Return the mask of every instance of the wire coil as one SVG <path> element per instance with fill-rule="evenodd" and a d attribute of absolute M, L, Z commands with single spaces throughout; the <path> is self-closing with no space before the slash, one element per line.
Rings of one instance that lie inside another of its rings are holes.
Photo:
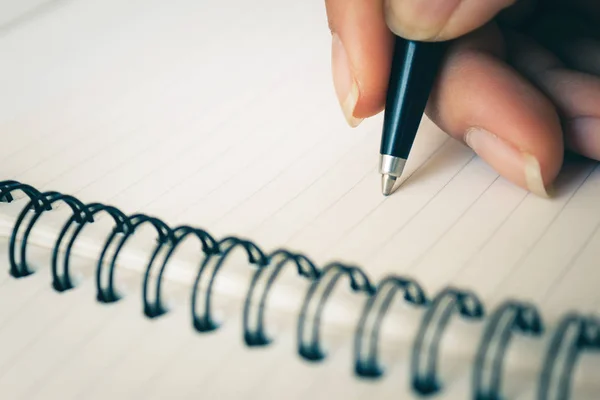
<path fill-rule="evenodd" d="M 27 263 L 27 243 L 34 226 L 43 214 L 52 210 L 55 203 L 62 202 L 67 204 L 72 214 L 60 231 L 52 251 L 51 264 L 51 287 L 58 292 L 66 292 L 75 288 L 71 275 L 69 261 L 72 249 L 84 227 L 95 222 L 96 214 L 105 212 L 115 224 L 102 247 L 95 272 L 96 301 L 103 303 L 117 303 L 122 297 L 116 290 L 115 274 L 118 256 L 127 242 L 141 226 L 150 225 L 156 232 L 156 242 L 145 271 L 142 286 L 143 313 L 148 318 L 158 318 L 168 312 L 161 299 L 161 282 L 172 255 L 187 236 L 198 238 L 203 258 L 196 275 L 191 295 L 191 325 L 199 333 L 218 330 L 220 326 L 213 318 L 211 307 L 213 283 L 234 248 L 242 248 L 246 253 L 248 264 L 255 268 L 246 296 L 242 316 L 244 341 L 249 348 L 269 346 L 275 339 L 267 336 L 264 319 L 267 297 L 282 270 L 287 267 L 295 267 L 298 277 L 309 282 L 297 323 L 297 352 L 300 357 L 315 364 L 328 357 L 320 333 L 322 313 L 331 293 L 342 278 L 348 278 L 351 291 L 367 297 L 354 336 L 354 371 L 359 378 L 374 379 L 385 376 L 385 368 L 379 361 L 379 330 L 393 301 L 401 292 L 403 302 L 425 310 L 412 347 L 409 373 L 414 391 L 422 395 L 430 395 L 443 391 L 444 385 L 438 373 L 438 350 L 443 333 L 452 317 L 485 322 L 484 332 L 478 345 L 472 377 L 472 399 L 489 400 L 502 398 L 503 361 L 511 339 L 518 334 L 540 339 L 544 334 L 542 317 L 534 305 L 511 300 L 499 306 L 486 317 L 484 306 L 476 294 L 449 286 L 430 298 L 416 280 L 391 275 L 374 284 L 361 268 L 334 262 L 320 268 L 304 255 L 281 249 L 266 254 L 255 242 L 235 237 L 228 237 L 218 240 L 205 230 L 185 225 L 172 228 L 159 218 L 142 214 L 126 215 L 118 208 L 100 203 L 84 204 L 75 197 L 55 192 L 41 192 L 29 185 L 12 180 L 0 181 L 0 202 L 14 202 L 13 192 L 20 191 L 30 199 L 18 216 L 12 231 L 9 244 L 9 275 L 16 279 L 24 279 L 35 272 Z M 544 367 L 538 379 L 537 394 L 538 399 L 568 399 L 572 375 L 578 355 L 583 351 L 600 348 L 600 321 L 576 313 L 565 316 L 553 335 L 545 354 Z M 158 269 L 155 285 L 150 285 L 150 273 Z M 199 291 L 200 282 L 207 282 L 206 291 Z M 59 251 L 66 242 L 63 254 Z"/>

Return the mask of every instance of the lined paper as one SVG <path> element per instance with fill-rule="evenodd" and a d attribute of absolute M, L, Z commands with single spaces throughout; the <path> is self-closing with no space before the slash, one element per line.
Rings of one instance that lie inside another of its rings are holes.
<path fill-rule="evenodd" d="M 600 167 L 586 160 L 569 161 L 560 175 L 553 199 L 541 199 L 507 182 L 463 144 L 452 139 L 424 117 L 401 188 L 392 196 L 382 198 L 377 163 L 381 114 L 352 129 L 345 125 L 330 78 L 330 39 L 322 3 L 286 4 L 272 0 L 226 4 L 217 1 L 133 2 L 78 0 L 64 3 L 0 34 L 0 58 L 10 61 L 0 65 L 0 77 L 5 93 L 0 108 L 0 179 L 15 179 L 44 190 L 57 190 L 85 201 L 109 203 L 128 213 L 141 212 L 159 217 L 172 225 L 194 225 L 218 237 L 235 235 L 251 239 L 265 251 L 283 247 L 303 253 L 321 265 L 337 260 L 362 267 L 375 282 L 390 273 L 415 277 L 431 295 L 449 285 L 475 291 L 489 310 L 510 298 L 536 303 L 550 327 L 568 310 L 599 313 L 600 252 Z M 66 297 L 55 296 L 44 277 L 23 284 L 6 279 L 0 286 L 0 304 L 12 303 L 12 307 L 0 307 L 0 343 L 13 343 L 0 365 L 0 392 L 33 398 L 74 398 L 92 392 L 94 397 L 161 398 L 173 392 L 182 397 L 250 394 L 259 398 L 274 397 L 295 385 L 297 396 L 324 397 L 323 386 L 338 373 L 343 376 L 337 389 L 347 397 L 374 391 L 396 394 L 399 386 L 373 386 L 351 379 L 349 341 L 333 347 L 328 372 L 316 377 L 313 367 L 295 361 L 293 326 L 274 352 L 244 352 L 239 322 L 201 343 L 191 331 L 169 329 L 170 323 L 190 327 L 185 312 L 180 310 L 159 323 L 129 317 L 140 314 L 139 303 L 129 300 L 109 310 L 85 302 L 93 298 L 91 281 Z M 8 228 L 16 217 L 16 205 L 0 205 L 0 216 Z M 191 276 L 197 267 L 197 246 L 177 254 L 188 261 Z M 468 375 L 459 376 L 450 392 L 461 398 L 469 384 Z M 85 232 L 82 238 L 99 244 L 104 237 Z M 398 375 L 406 374 L 407 365 L 395 365 Z"/>
<path fill-rule="evenodd" d="M 60 7 L 35 24 L 3 36 L 0 49 L 7 54 L 26 37 L 30 48 L 13 54 L 14 62 L 3 66 L 3 76 L 15 75 L 17 63 L 38 57 L 33 50 L 46 44 L 48 32 L 59 32 L 61 52 L 45 61 L 57 63 L 68 49 L 103 61 L 77 72 L 88 80 L 78 91 L 69 89 L 63 75 L 45 70 L 49 80 L 56 80 L 56 94 L 65 100 L 48 105 L 53 114 L 44 114 L 40 106 L 2 126 L 8 140 L 0 159 L 3 178 L 27 182 L 43 190 L 60 190 L 88 202 L 97 201 L 113 204 L 129 213 L 142 212 L 158 216 L 172 224 L 190 224 L 204 228 L 217 236 L 233 234 L 251 238 L 266 249 L 285 246 L 302 252 L 322 264 L 337 258 L 364 267 L 376 280 L 388 273 L 409 273 L 434 292 L 450 283 L 474 289 L 487 301 L 497 303 L 509 295 L 544 303 L 560 277 L 567 276 L 594 232 L 599 211 L 594 199 L 599 180 L 592 164 L 582 163 L 567 165 L 557 184 L 558 192 L 552 200 L 538 199 L 505 181 L 471 151 L 424 119 L 401 190 L 388 198 L 380 197 L 376 166 L 381 114 L 353 130 L 344 125 L 330 82 L 328 36 L 327 29 L 308 29 L 324 19 L 322 7 L 287 9 L 281 6 L 262 11 L 250 8 L 236 12 L 266 19 L 264 24 L 248 21 L 223 30 L 220 47 L 210 40 L 208 33 L 220 31 L 216 18 L 227 18 L 228 8 L 213 7 L 208 12 L 189 2 L 178 2 L 166 16 L 160 3 L 145 8 L 108 2 L 102 5 L 89 1 L 95 12 L 87 11 L 83 1 Z M 97 39 L 97 46 L 67 39 L 68 30 L 82 25 L 81 17 L 91 19 L 88 37 Z M 298 20 L 296 29 L 280 21 L 291 13 Z M 569 305 L 573 307 L 593 307 L 593 298 Z M 44 64 L 26 73 L 34 75 L 46 69 Z M 83 106 L 86 92 L 92 96 L 88 107 Z M 31 90 L 29 97 L 34 105 L 38 91 Z M 548 307 L 549 318 L 560 316 Z"/>

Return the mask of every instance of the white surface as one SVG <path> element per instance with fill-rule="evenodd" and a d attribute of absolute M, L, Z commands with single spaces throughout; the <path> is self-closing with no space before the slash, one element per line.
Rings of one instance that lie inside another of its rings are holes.
<path fill-rule="evenodd" d="M 377 162 L 381 115 L 352 130 L 345 126 L 330 80 L 329 38 L 322 1 L 289 3 L 267 0 L 257 2 L 80 0 L 61 3 L 26 23 L 13 25 L 0 35 L 0 179 L 16 179 L 42 190 L 55 190 L 76 196 L 83 201 L 113 204 L 127 213 L 143 212 L 162 218 L 172 226 L 187 224 L 202 227 L 218 238 L 232 234 L 251 239 L 267 252 L 283 246 L 305 253 L 321 266 L 335 259 L 361 266 L 375 281 L 390 273 L 414 276 L 431 295 L 449 284 L 473 290 L 482 297 L 488 312 L 508 297 L 537 303 L 550 327 L 569 309 L 598 312 L 600 273 L 596 263 L 600 256 L 600 169 L 590 164 L 570 165 L 559 179 L 554 200 L 538 199 L 507 183 L 464 146 L 450 139 L 425 119 L 406 170 L 409 177 L 400 190 L 386 199 L 380 195 Z M 56 353 L 14 351 L 15 367 L 0 371 L 0 393 L 57 394 L 69 383 L 64 399 L 95 387 L 98 398 L 111 392 L 160 395 L 194 385 L 199 391 L 227 396 L 237 390 L 249 395 L 281 397 L 284 389 L 314 397 L 339 390 L 355 394 L 382 390 L 396 397 L 404 388 L 383 382 L 381 389 L 353 380 L 344 346 L 323 367 L 309 368 L 297 363 L 292 324 L 279 347 L 267 356 L 229 348 L 242 334 L 236 325 L 188 353 L 175 351 L 181 340 L 195 341 L 187 331 L 167 328 L 188 315 L 180 311 L 159 324 L 144 323 L 137 306 L 103 315 L 88 292 L 89 304 L 78 301 L 79 293 L 59 299 L 47 289 L 48 294 L 30 301 L 87 309 L 83 335 L 97 335 L 98 341 L 124 347 L 131 336 L 120 338 L 93 328 L 97 318 L 115 318 L 111 329 L 146 335 L 165 346 L 153 353 L 141 343 L 112 364 L 88 364 L 100 347 L 73 351 L 73 362 L 52 372 L 61 379 L 53 381 L 41 361 L 63 363 Z M 459 379 L 474 353 L 481 324 L 467 328 L 456 322 L 445 337 L 442 352 L 463 358 L 443 357 L 442 372 L 456 374 L 456 398 L 462 398 L 469 378 Z M 110 223 L 104 216 L 102 230 L 85 230 L 73 251 L 90 265 L 80 264 L 80 272 L 90 275 Z M 185 284 L 194 276 L 199 258 L 196 243 L 189 243 L 169 266 L 168 277 Z M 67 212 L 63 206 L 37 224 L 30 241 L 41 249 L 50 249 Z M 250 270 L 230 268 L 219 282 L 219 295 L 239 302 L 245 295 Z M 295 287 L 300 294 L 307 288 L 293 275 L 276 284 L 281 296 L 271 299 L 273 307 L 291 315 L 299 297 L 286 288 Z M 528 374 L 534 374 L 547 341 L 536 342 L 520 354 L 518 338 L 509 358 Z M 343 329 L 338 341 L 350 338 L 359 309 L 332 302 L 329 322 Z M 143 236 L 119 258 L 120 265 L 133 271 L 144 268 L 150 235 Z M 25 199 L 0 207 L 0 235 L 6 238 Z M 390 348 L 411 340 L 417 325 L 394 325 L 385 332 Z M 45 325 L 66 334 L 71 328 L 48 314 Z M 15 335 L 31 329 L 5 320 L 2 325 Z M 204 369 L 219 361 L 223 367 L 205 375 L 196 364 L 205 356 Z M 26 370 L 39 363 L 38 376 L 23 385 Z M 19 302 L 27 303 L 27 290 L 10 289 Z M 52 352 L 61 336 L 38 345 Z M 69 349 L 78 339 L 74 333 L 63 346 Z M 169 358 L 173 371 L 166 371 L 161 357 Z M 5 282 L 2 288 L 27 284 Z M 407 367 L 401 363 L 394 366 L 404 373 Z M 30 306 L 32 322 L 38 307 Z M 69 381 L 79 373 L 86 379 Z M 278 373 L 284 386 L 276 387 Z"/>

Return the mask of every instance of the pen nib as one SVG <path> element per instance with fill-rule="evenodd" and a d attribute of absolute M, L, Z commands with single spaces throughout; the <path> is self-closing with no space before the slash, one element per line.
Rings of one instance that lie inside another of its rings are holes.
<path fill-rule="evenodd" d="M 396 178 L 388 174 L 383 174 L 382 177 L 382 192 L 384 196 L 387 196 L 391 194 L 394 185 L 396 180 Z"/>

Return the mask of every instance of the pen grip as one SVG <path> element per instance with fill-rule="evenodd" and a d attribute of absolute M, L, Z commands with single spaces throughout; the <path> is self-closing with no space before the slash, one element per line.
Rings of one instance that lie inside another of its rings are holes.
<path fill-rule="evenodd" d="M 384 123 L 382 135 L 381 154 L 390 155 L 406 159 L 411 149 L 413 141 L 421 121 L 426 105 L 447 46 L 446 42 L 416 42 L 396 37 L 394 53 L 391 68 L 384 115 Z"/>

